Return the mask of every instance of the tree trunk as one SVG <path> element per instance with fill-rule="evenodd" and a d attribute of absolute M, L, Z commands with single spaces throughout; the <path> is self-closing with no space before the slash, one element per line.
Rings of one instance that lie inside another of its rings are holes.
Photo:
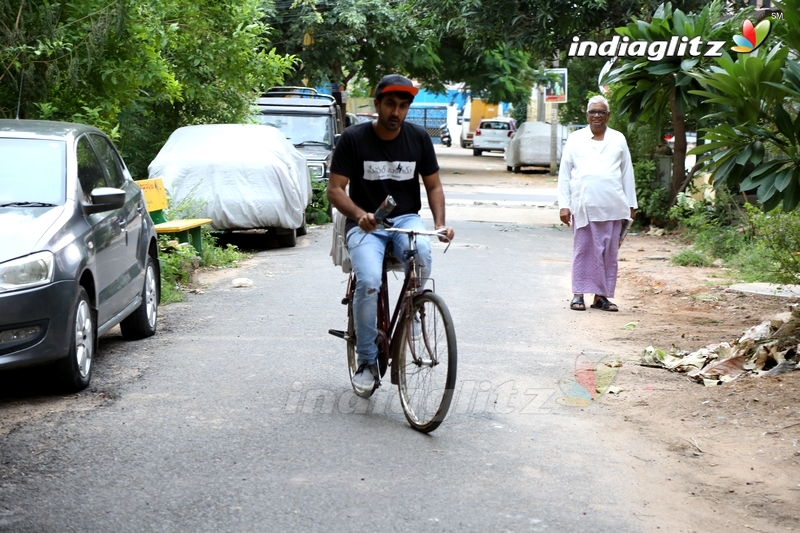
<path fill-rule="evenodd" d="M 670 105 L 672 118 L 674 141 L 672 171 L 672 176 L 669 193 L 669 207 L 674 205 L 678 194 L 683 186 L 686 177 L 685 170 L 685 161 L 687 149 L 685 118 L 683 114 L 679 111 L 676 100 L 676 89 L 673 87 L 670 94 Z"/>

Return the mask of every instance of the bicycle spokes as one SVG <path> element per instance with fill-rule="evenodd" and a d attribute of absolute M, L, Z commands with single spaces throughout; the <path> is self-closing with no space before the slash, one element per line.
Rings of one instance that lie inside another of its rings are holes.
<path fill-rule="evenodd" d="M 414 428 L 424 432 L 432 431 L 441 423 L 449 408 L 455 384 L 456 358 L 455 333 L 449 313 L 443 301 L 437 294 L 426 293 L 414 298 L 412 306 L 413 314 L 406 322 L 404 334 L 405 338 L 398 355 L 399 384 L 401 401 L 406 417 Z M 418 331 L 415 332 L 414 318 L 419 318 Z"/>

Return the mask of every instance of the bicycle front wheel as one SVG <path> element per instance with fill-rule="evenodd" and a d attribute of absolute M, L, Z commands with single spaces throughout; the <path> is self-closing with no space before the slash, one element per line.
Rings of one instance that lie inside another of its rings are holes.
<path fill-rule="evenodd" d="M 453 398 L 456 379 L 457 353 L 455 329 L 448 309 L 441 297 L 433 293 L 425 293 L 413 299 L 411 313 L 399 324 L 400 346 L 397 356 L 399 397 L 405 416 L 414 429 L 426 433 L 435 430 L 445 418 Z"/>
<path fill-rule="evenodd" d="M 356 351 L 356 341 L 353 312 L 350 304 L 348 307 L 348 323 L 346 335 L 348 368 L 351 381 L 356 372 L 358 367 Z"/>

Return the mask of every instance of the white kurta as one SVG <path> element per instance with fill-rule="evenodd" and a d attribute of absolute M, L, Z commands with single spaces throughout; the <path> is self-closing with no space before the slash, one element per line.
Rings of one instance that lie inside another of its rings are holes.
<path fill-rule="evenodd" d="M 591 128 L 587 127 L 570 134 L 564 147 L 559 172 L 558 183 L 559 189 L 558 200 L 560 208 L 569 208 L 573 217 L 576 228 L 584 227 L 591 221 L 623 220 L 630 217 L 630 208 L 638 208 L 632 163 L 625 137 L 618 131 L 606 127 L 603 141 L 592 140 Z"/>

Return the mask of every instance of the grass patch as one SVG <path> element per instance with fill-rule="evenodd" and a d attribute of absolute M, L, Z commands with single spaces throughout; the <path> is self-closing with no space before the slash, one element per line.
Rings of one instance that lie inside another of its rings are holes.
<path fill-rule="evenodd" d="M 239 262 L 252 256 L 240 251 L 238 247 L 232 244 L 228 244 L 224 247 L 219 247 L 217 238 L 207 226 L 202 231 L 203 252 L 200 261 L 201 265 L 205 267 L 232 268 L 237 267 Z"/>
<path fill-rule="evenodd" d="M 305 214 L 307 224 L 316 224 L 316 225 L 328 223 L 332 220 L 329 215 L 331 208 L 327 199 L 327 181 L 312 181 L 312 202 L 307 206 Z"/>
<path fill-rule="evenodd" d="M 158 236 L 159 260 L 161 268 L 161 305 L 183 301 L 185 287 L 191 280 L 192 273 L 200 267 L 236 268 L 239 262 L 250 257 L 231 244 L 224 247 L 218 246 L 217 239 L 211 231 L 210 225 L 201 227 L 202 254 L 198 255 L 194 247 L 188 244 L 179 244 L 168 235 Z M 164 212 L 167 220 L 198 218 L 206 203 L 193 196 L 194 189 L 181 201 L 174 206 L 171 196 L 169 200 L 169 208 Z"/>
<path fill-rule="evenodd" d="M 712 260 L 705 254 L 691 248 L 687 248 L 671 256 L 670 261 L 673 265 L 680 266 L 703 267 L 708 267 L 713 265 Z"/>
<path fill-rule="evenodd" d="M 190 282 L 192 274 L 198 267 L 236 268 L 240 262 L 251 256 L 242 252 L 235 245 L 229 244 L 224 247 L 217 246 L 217 239 L 211 232 L 210 228 L 204 227 L 201 232 L 203 253 L 198 257 L 195 248 L 188 244 L 177 244 L 167 236 L 159 236 L 159 260 L 161 268 L 161 305 L 167 305 L 171 303 L 183 301 L 186 285 Z"/>
<path fill-rule="evenodd" d="M 158 240 L 161 281 L 161 305 L 166 305 L 184 300 L 184 296 L 181 288 L 190 281 L 191 273 L 199 264 L 194 248 L 187 244 L 177 244 L 167 236 L 159 236 Z"/>

